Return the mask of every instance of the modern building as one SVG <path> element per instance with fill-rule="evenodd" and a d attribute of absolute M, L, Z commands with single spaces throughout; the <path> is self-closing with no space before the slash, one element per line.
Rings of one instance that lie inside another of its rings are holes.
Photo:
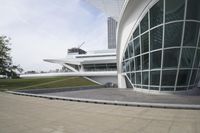
<path fill-rule="evenodd" d="M 109 17 L 107 18 L 107 22 L 108 34 L 107 32 L 108 36 L 108 49 L 116 49 L 116 33 L 117 25 L 117 21 L 112 18 L 113 17 Z"/>
<path fill-rule="evenodd" d="M 52 63 L 60 64 L 62 66 L 66 67 L 69 71 L 70 72 L 61 73 L 57 73 L 56 76 L 60 75 L 61 76 L 81 76 L 86 78 L 90 80 L 99 84 L 101 84 L 112 83 L 117 84 L 117 72 L 116 55 L 116 51 L 115 49 L 101 50 L 85 52 L 79 48 L 75 48 L 68 50 L 68 54 L 66 58 L 62 59 L 44 59 L 44 61 Z M 82 51 L 81 53 L 79 52 Z M 80 54 L 83 53 L 85 54 Z"/>
<path fill-rule="evenodd" d="M 73 67 L 74 71 L 82 72 L 87 72 L 96 71 L 95 74 L 103 70 L 103 73 L 109 73 L 111 63 L 117 63 L 117 71 L 114 73 L 117 74 L 118 84 L 118 88 L 130 88 L 137 91 L 158 93 L 163 92 L 184 92 L 193 91 L 200 79 L 200 32 L 200 0 L 86 0 L 109 15 L 113 20 L 117 21 L 117 32 L 116 36 L 117 48 L 116 52 L 111 61 L 111 55 L 102 53 L 98 55 L 76 55 L 74 59 L 69 61 L 68 59 L 61 63 Z M 110 78 L 105 78 L 107 82 L 113 82 L 108 79 Z M 45 60 L 51 62 L 55 62 L 52 60 Z M 114 61 L 114 58 L 118 60 Z"/>
<path fill-rule="evenodd" d="M 200 14 L 200 0 L 127 0 L 124 6 L 118 23 L 117 44 L 117 53 L 118 75 L 118 86 L 121 88 L 132 88 L 135 90 L 147 92 L 176 92 L 181 91 L 186 92 L 196 87 L 200 77 L 200 73 L 199 69 L 200 65 Z"/>

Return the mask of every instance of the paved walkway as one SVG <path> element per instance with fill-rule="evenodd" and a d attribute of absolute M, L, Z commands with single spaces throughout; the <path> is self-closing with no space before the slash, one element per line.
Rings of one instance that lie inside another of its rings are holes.
<path fill-rule="evenodd" d="M 73 102 L 56 100 L 52 100 L 32 97 L 22 96 L 4 93 L 0 93 L 0 133 L 200 133 L 200 110 L 192 110 L 162 109 L 154 108 L 132 107 L 104 105 L 85 103 Z"/>
<path fill-rule="evenodd" d="M 164 95 L 149 94 L 138 92 L 136 92 L 132 90 L 113 88 L 103 88 L 99 89 L 92 89 L 82 90 L 72 91 L 68 91 L 53 93 L 44 93 L 44 95 L 57 96 L 67 97 L 80 98 L 94 99 L 101 100 L 121 101 L 132 102 L 138 102 L 153 103 L 157 103 L 184 104 L 195 104 L 200 105 L 200 91 L 198 91 L 197 95 L 168 95 L 170 94 Z"/>

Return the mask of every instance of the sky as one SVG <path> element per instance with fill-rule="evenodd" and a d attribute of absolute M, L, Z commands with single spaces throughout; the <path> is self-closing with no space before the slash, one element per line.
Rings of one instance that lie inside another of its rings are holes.
<path fill-rule="evenodd" d="M 68 48 L 76 47 L 83 42 L 86 42 L 81 48 L 88 51 L 107 48 L 107 31 L 106 18 L 105 14 L 83 0 L 0 0 L 0 35 L 5 35 L 11 38 L 11 54 L 14 64 L 17 65 L 19 64 L 25 71 L 35 70 L 36 71 L 46 71 L 58 68 L 61 68 L 61 66 L 57 64 L 48 63 L 43 61 L 43 59 L 51 59 L 62 58 L 66 57 Z"/>

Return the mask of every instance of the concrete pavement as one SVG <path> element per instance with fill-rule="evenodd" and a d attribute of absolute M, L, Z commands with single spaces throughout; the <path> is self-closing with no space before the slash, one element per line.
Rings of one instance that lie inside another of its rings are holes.
<path fill-rule="evenodd" d="M 53 100 L 31 97 L 14 95 L 5 93 L 0 93 L 0 133 L 67 133 L 160 133 L 200 133 L 200 110 L 159 109 L 155 108 L 131 107 L 122 106 L 104 105 L 85 103 L 73 102 L 67 101 Z"/>

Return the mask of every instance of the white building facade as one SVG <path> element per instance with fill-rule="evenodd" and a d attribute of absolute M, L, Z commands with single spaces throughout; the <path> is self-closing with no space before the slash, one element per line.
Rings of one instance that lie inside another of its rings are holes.
<path fill-rule="evenodd" d="M 134 90 L 148 92 L 174 92 L 189 91 L 196 87 L 199 80 L 200 74 L 199 70 L 200 52 L 200 0 L 130 0 L 125 2 L 118 24 L 117 41 L 117 52 L 118 74 L 118 86 L 121 88 L 133 88 Z"/>

